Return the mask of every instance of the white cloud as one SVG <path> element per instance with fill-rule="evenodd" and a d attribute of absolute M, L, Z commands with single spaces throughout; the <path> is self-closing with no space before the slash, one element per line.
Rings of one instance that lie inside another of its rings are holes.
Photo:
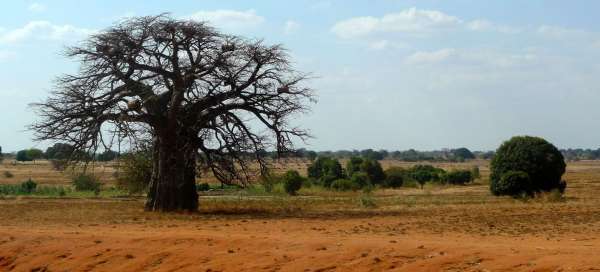
<path fill-rule="evenodd" d="M 284 26 L 284 34 L 289 35 L 290 35 L 297 31 L 301 26 L 301 24 L 293 20 L 287 20 Z"/>
<path fill-rule="evenodd" d="M 390 44 L 388 40 L 378 40 L 380 41 L 376 41 L 370 44 L 369 47 L 370 48 L 374 50 L 383 50 L 389 47 Z"/>
<path fill-rule="evenodd" d="M 43 12 L 46 10 L 46 6 L 42 4 L 36 2 L 34 3 L 33 3 L 28 6 L 28 10 L 34 12 L 38 13 Z"/>
<path fill-rule="evenodd" d="M 56 25 L 46 21 L 32 21 L 20 28 L 0 32 L 0 43 L 14 43 L 23 41 L 31 38 L 43 40 L 61 40 L 75 38 L 79 38 L 94 33 L 95 31 L 90 29 L 80 28 L 70 25 Z"/>
<path fill-rule="evenodd" d="M 237 30 L 250 28 L 255 27 L 261 24 L 265 21 L 264 17 L 260 16 L 256 14 L 255 10 L 238 11 L 234 10 L 217 10 L 213 11 L 198 11 L 187 18 L 199 21 L 206 21 L 211 24 L 220 27 L 230 30 Z"/>
<path fill-rule="evenodd" d="M 410 55 L 405 59 L 405 63 L 413 65 L 423 64 L 436 63 L 442 62 L 446 60 L 452 56 L 456 54 L 456 50 L 451 48 L 448 48 L 435 51 L 419 51 L 414 53 Z"/>
<path fill-rule="evenodd" d="M 509 26 L 499 25 L 484 19 L 480 19 L 469 21 L 435 10 L 426 10 L 418 9 L 413 7 L 396 13 L 387 14 L 381 17 L 366 16 L 362 17 L 356 17 L 337 22 L 332 28 L 332 32 L 336 34 L 338 37 L 347 39 L 363 37 L 376 34 L 395 33 L 407 33 L 415 35 L 431 34 L 436 31 L 460 30 L 465 31 L 492 31 L 507 34 L 513 34 L 521 32 L 521 29 Z"/>
<path fill-rule="evenodd" d="M 558 26 L 543 25 L 537 28 L 537 33 L 547 38 L 562 39 L 569 37 L 577 37 L 575 36 L 583 37 L 588 36 L 591 34 L 584 30 L 567 28 Z"/>
<path fill-rule="evenodd" d="M 522 53 L 512 53 L 495 50 L 485 49 L 485 50 L 447 48 L 434 51 L 418 51 L 406 57 L 404 63 L 410 65 L 429 65 L 444 64 L 466 66 L 475 66 L 480 67 L 482 66 L 498 68 L 512 68 L 533 63 L 538 59 L 536 55 L 530 52 Z"/>
<path fill-rule="evenodd" d="M 490 21 L 484 20 L 474 20 L 467 23 L 467 28 L 471 30 L 478 31 L 485 31 L 491 29 L 493 25 Z"/>
<path fill-rule="evenodd" d="M 363 17 L 357 17 L 338 22 L 333 26 L 332 30 L 338 37 L 345 38 L 354 38 L 377 33 L 401 32 L 416 33 L 429 32 L 436 29 L 453 28 L 462 23 L 460 19 L 435 10 L 424 10 L 413 8 L 396 13 L 387 14 L 382 17 L 373 17 L 369 16 Z"/>

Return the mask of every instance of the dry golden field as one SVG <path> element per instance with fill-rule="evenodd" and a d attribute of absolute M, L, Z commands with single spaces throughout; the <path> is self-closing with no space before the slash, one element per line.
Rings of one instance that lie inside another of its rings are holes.
<path fill-rule="evenodd" d="M 57 198 L 23 197 L 7 197 L 0 199 L 0 271 L 592 271 L 600 268 L 600 161 L 569 163 L 565 178 L 569 183 L 564 200 L 550 195 L 526 201 L 490 196 L 485 178 L 469 186 L 426 186 L 425 190 L 406 188 L 395 190 L 375 190 L 371 196 L 359 192 L 341 193 L 303 189 L 297 197 L 257 194 L 247 191 L 236 191 L 221 195 L 209 194 L 201 196 L 201 208 L 198 214 L 160 214 L 143 212 L 143 197 Z M 68 184 L 68 175 L 55 172 L 46 163 L 14 166 L 5 162 L 0 168 L 0 173 L 7 170 L 16 174 L 11 180 L 0 176 L 0 183 L 16 183 L 30 176 L 41 184 Z M 486 160 L 466 163 L 435 164 L 445 168 L 470 168 L 475 164 L 480 166 L 484 178 L 488 173 Z M 111 184 L 113 167 L 95 168 Z M 289 162 L 278 167 L 303 168 L 305 163 Z M 384 167 L 412 165 L 407 163 L 384 161 Z M 376 206 L 364 205 L 365 200 Z"/>

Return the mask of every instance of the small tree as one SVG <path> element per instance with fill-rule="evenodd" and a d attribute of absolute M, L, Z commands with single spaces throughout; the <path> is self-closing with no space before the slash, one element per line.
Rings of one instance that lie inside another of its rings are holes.
<path fill-rule="evenodd" d="M 29 155 L 27 150 L 21 150 L 17 152 L 16 156 L 16 160 L 20 162 L 26 162 L 34 160 L 29 156 Z"/>
<path fill-rule="evenodd" d="M 285 173 L 282 178 L 283 183 L 285 191 L 290 195 L 296 195 L 298 190 L 300 190 L 302 186 L 304 179 L 298 172 L 294 170 L 290 170 Z"/>
<path fill-rule="evenodd" d="M 553 145 L 542 138 L 527 136 L 517 136 L 505 142 L 500 146 L 491 162 L 490 187 L 491 192 L 495 195 L 510 194 L 516 190 L 505 190 L 502 179 L 508 172 L 523 172 L 528 175 L 530 184 L 522 186 L 532 193 L 557 189 L 563 192 L 566 187 L 566 183 L 562 179 L 566 166 L 562 153 Z M 526 182 L 524 178 L 511 178 L 516 175 L 511 175 L 510 182 L 515 182 L 520 180 Z"/>
<path fill-rule="evenodd" d="M 422 190 L 425 183 L 431 181 L 439 181 L 445 172 L 443 169 L 434 167 L 430 165 L 414 165 L 409 171 L 409 177 L 419 183 Z"/>
<path fill-rule="evenodd" d="M 372 184 L 369 177 L 367 173 L 363 172 L 354 172 L 350 179 L 350 181 L 354 184 L 359 188 L 363 188 L 367 187 L 372 186 Z"/>
<path fill-rule="evenodd" d="M 360 165 L 360 171 L 365 172 L 369 177 L 370 182 L 374 185 L 377 185 L 382 183 L 385 179 L 385 174 L 379 162 L 375 160 L 369 159 L 365 159 Z"/>
<path fill-rule="evenodd" d="M 319 157 L 307 168 L 308 177 L 314 179 L 322 185 L 326 187 L 330 186 L 331 182 L 338 179 L 344 178 L 344 175 L 342 167 L 338 160 L 328 157 Z"/>
<path fill-rule="evenodd" d="M 475 159 L 475 158 L 474 154 L 468 149 L 463 147 L 461 148 L 460 148 L 452 150 L 452 152 L 455 157 L 460 160 L 460 159 L 464 160 Z"/>
<path fill-rule="evenodd" d="M 4 156 L 2 152 L 2 148 L 0 145 L 0 163 L 2 163 L 4 158 Z"/>
<path fill-rule="evenodd" d="M 351 157 L 347 163 L 346 164 L 346 172 L 349 177 L 353 177 L 351 176 L 356 172 L 362 171 L 361 170 L 361 165 L 363 162 L 364 161 L 363 158 L 359 157 Z"/>
<path fill-rule="evenodd" d="M 99 192 L 102 184 L 100 182 L 98 178 L 92 174 L 85 173 L 82 173 L 75 175 L 72 180 L 72 183 L 75 188 L 76 191 L 90 191 Z"/>
<path fill-rule="evenodd" d="M 31 160 L 35 161 L 44 157 L 44 153 L 43 151 L 39 149 L 32 148 L 26 151 L 27 155 Z"/>
<path fill-rule="evenodd" d="M 150 183 L 152 175 L 152 161 L 151 154 L 147 151 L 137 151 L 139 152 L 128 153 L 120 157 L 119 162 L 119 167 L 117 177 L 117 186 L 126 190 L 131 194 L 138 194 L 146 191 Z"/>
<path fill-rule="evenodd" d="M 393 188 L 397 188 L 402 186 L 404 182 L 404 177 L 406 174 L 406 170 L 400 167 L 391 167 L 385 171 L 385 174 L 386 178 L 384 184 L 387 187 Z"/>

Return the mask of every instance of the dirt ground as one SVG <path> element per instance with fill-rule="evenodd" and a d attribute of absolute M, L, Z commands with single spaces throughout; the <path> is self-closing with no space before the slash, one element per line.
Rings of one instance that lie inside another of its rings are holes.
<path fill-rule="evenodd" d="M 142 212 L 143 198 L 75 199 L 11 198 L 0 199 L 0 271 L 594 271 L 600 268 L 600 162 L 570 163 L 566 177 L 569 182 L 566 199 L 558 200 L 549 197 L 525 201 L 490 196 L 484 183 L 470 186 L 432 188 L 423 191 L 415 189 L 387 190 L 374 194 L 375 209 L 358 206 L 361 195 L 303 196 L 292 198 L 248 197 L 202 197 L 200 213 L 194 214 L 159 214 Z"/>

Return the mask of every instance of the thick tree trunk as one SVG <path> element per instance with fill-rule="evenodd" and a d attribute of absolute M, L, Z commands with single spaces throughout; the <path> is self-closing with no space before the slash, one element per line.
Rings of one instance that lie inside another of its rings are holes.
<path fill-rule="evenodd" d="M 146 211 L 197 211 L 198 207 L 198 195 L 196 189 L 195 179 L 196 175 L 196 150 L 190 138 L 182 133 L 169 131 L 164 133 L 157 133 L 154 140 L 153 160 L 154 164 L 152 178 L 146 206 Z"/>

